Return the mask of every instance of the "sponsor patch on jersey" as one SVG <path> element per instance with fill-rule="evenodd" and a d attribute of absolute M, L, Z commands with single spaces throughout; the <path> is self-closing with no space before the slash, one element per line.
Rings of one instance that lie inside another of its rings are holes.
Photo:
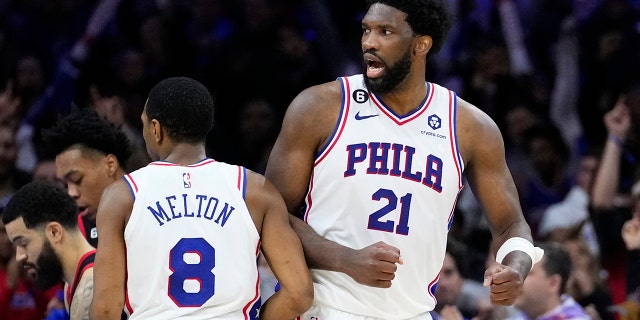
<path fill-rule="evenodd" d="M 441 118 L 434 114 L 433 114 L 428 117 L 428 126 L 432 128 L 434 130 L 441 128 Z"/>

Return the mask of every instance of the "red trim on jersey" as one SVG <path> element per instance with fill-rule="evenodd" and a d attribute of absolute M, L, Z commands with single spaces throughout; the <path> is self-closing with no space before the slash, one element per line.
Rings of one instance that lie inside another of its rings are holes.
<path fill-rule="evenodd" d="M 434 279 L 429 283 L 428 288 L 428 292 L 429 294 L 436 303 L 437 305 L 437 300 L 433 292 L 432 293 L 432 288 L 436 285 L 439 280 L 440 276 L 440 272 L 439 272 L 435 279 Z"/>
<path fill-rule="evenodd" d="M 310 178 L 309 190 L 307 194 L 307 206 L 303 218 L 305 222 L 308 222 L 308 215 L 312 207 L 312 199 L 311 194 L 313 189 L 313 185 L 314 175 L 313 172 Z"/>
<path fill-rule="evenodd" d="M 454 139 L 455 135 L 456 115 L 455 105 L 456 106 L 455 96 L 451 90 L 448 90 L 449 96 L 449 128 L 450 144 L 454 161 L 458 175 L 458 180 L 459 188 L 463 187 L 462 181 L 461 166 L 459 162 L 459 152 L 457 149 L 457 139 L 458 138 Z"/>
<path fill-rule="evenodd" d="M 197 163 L 188 165 L 185 166 L 188 167 L 196 167 L 208 164 L 216 161 L 217 160 L 205 158 Z M 149 165 L 160 166 L 183 166 L 181 165 L 165 161 L 155 161 L 150 163 L 149 164 Z"/>
<path fill-rule="evenodd" d="M 87 258 L 93 255 L 95 255 L 96 251 L 94 248 L 93 250 L 89 251 L 82 255 L 78 262 L 77 268 L 74 277 L 73 282 L 67 286 L 67 293 L 66 291 L 68 307 L 71 307 L 72 303 L 73 295 L 79 283 L 84 272 L 90 268 L 93 268 L 94 262 L 84 263 Z"/>
<path fill-rule="evenodd" d="M 133 315 L 133 309 L 130 303 L 128 292 L 128 271 L 126 265 L 126 259 L 127 253 L 126 242 L 125 244 L 125 307 L 128 314 L 130 317 L 132 313 Z"/>
<path fill-rule="evenodd" d="M 202 162 L 190 165 L 187 166 L 190 167 L 197 167 L 206 165 L 212 163 L 216 162 L 216 160 L 212 159 L 206 159 L 202 161 Z"/>
<path fill-rule="evenodd" d="M 160 166 L 179 166 L 176 164 L 168 162 L 156 161 L 154 162 L 149 163 L 149 165 Z"/>
<path fill-rule="evenodd" d="M 423 114 L 428 108 L 434 96 L 434 89 L 433 85 L 427 82 L 426 85 L 428 89 L 427 97 L 423 100 L 422 104 L 415 113 L 411 114 L 407 118 L 402 118 L 398 116 L 389 109 L 375 94 L 371 93 L 369 94 L 371 99 L 378 108 L 380 110 L 390 119 L 394 121 L 397 125 L 402 125 L 409 122 Z"/>
<path fill-rule="evenodd" d="M 458 192 L 458 194 L 455 199 L 449 215 L 447 224 L 449 231 L 452 223 L 453 217 L 457 203 L 460 193 L 461 192 L 463 187 L 461 187 Z"/>
<path fill-rule="evenodd" d="M 243 308 L 244 319 L 247 320 L 249 319 L 249 314 L 248 312 L 250 309 L 260 297 L 259 287 L 260 281 L 260 274 L 258 270 L 256 269 L 258 273 L 258 275 L 256 283 L 255 295 L 253 299 Z M 256 257 L 258 256 L 260 245 L 260 240 L 256 248 Z M 256 267 L 257 269 L 257 265 L 256 263 Z"/>
<path fill-rule="evenodd" d="M 238 167 L 238 174 L 237 183 L 237 187 L 239 191 L 242 191 L 242 169 L 239 165 Z"/>
<path fill-rule="evenodd" d="M 134 180 L 131 176 L 130 174 L 126 174 L 125 176 L 128 181 L 130 181 L 130 184 L 134 187 L 136 194 L 139 191 L 137 185 Z"/>
<path fill-rule="evenodd" d="M 335 145 L 339 139 L 345 127 L 348 118 L 351 98 L 350 97 L 350 87 L 348 79 L 349 78 L 343 77 L 344 81 L 342 87 L 344 91 L 343 98 L 343 102 L 344 108 L 342 108 L 341 113 L 344 111 L 341 118 L 339 120 L 339 125 L 340 127 L 337 133 L 333 138 L 329 145 L 322 153 L 314 163 L 314 166 L 317 166 L 329 153 Z"/>

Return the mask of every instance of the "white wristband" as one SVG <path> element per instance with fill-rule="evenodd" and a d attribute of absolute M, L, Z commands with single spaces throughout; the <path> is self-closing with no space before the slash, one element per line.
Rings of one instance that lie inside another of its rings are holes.
<path fill-rule="evenodd" d="M 496 261 L 501 264 L 506 256 L 510 253 L 514 251 L 521 251 L 529 255 L 532 261 L 532 266 L 541 260 L 544 254 L 544 250 L 538 247 L 534 247 L 532 243 L 524 238 L 518 237 L 513 237 L 506 240 L 503 244 L 499 249 L 496 255 Z"/>

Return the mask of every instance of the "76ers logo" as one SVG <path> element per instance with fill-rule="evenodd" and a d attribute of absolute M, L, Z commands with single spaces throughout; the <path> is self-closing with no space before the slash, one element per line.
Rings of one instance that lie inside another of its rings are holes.
<path fill-rule="evenodd" d="M 188 173 L 183 173 L 183 184 L 184 188 L 189 188 L 191 187 L 190 174 L 190 173 L 186 172 Z"/>

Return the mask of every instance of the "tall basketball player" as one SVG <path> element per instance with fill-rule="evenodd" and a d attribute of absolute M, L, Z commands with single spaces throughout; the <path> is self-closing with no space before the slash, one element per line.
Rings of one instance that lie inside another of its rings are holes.
<path fill-rule="evenodd" d="M 362 45 L 364 73 L 347 77 L 306 89 L 293 100 L 288 109 L 279 136 L 269 159 L 266 175 L 282 193 L 291 213 L 303 212 L 303 219 L 290 219 L 301 241 L 314 279 L 315 302 L 303 319 L 430 319 L 428 312 L 435 307 L 434 290 L 445 254 L 446 241 L 458 195 L 465 183 L 464 176 L 485 208 L 498 253 L 498 261 L 485 272 L 485 285 L 491 286 L 491 299 L 494 304 L 511 305 L 518 294 L 523 281 L 541 253 L 533 246 L 529 227 L 523 217 L 514 184 L 505 162 L 503 140 L 495 123 L 483 112 L 456 96 L 454 92 L 425 80 L 427 54 L 440 48 L 449 25 L 448 14 L 440 0 L 371 0 L 362 22 Z"/>
<path fill-rule="evenodd" d="M 219 162 L 206 157 L 204 142 L 213 122 L 213 100 L 207 89 L 195 80 L 181 77 L 163 80 L 151 90 L 141 117 L 147 150 L 152 159 L 159 159 L 117 181 L 106 189 L 98 207 L 97 223 L 100 240 L 95 263 L 95 298 L 93 304 L 93 319 L 119 319 L 120 306 L 125 305 L 131 319 L 258 319 L 292 319 L 309 308 L 313 295 L 313 287 L 300 242 L 289 223 L 285 203 L 275 187 L 262 176 L 242 167 Z M 260 247 L 280 283 L 280 290 L 260 306 L 257 258 Z"/>

